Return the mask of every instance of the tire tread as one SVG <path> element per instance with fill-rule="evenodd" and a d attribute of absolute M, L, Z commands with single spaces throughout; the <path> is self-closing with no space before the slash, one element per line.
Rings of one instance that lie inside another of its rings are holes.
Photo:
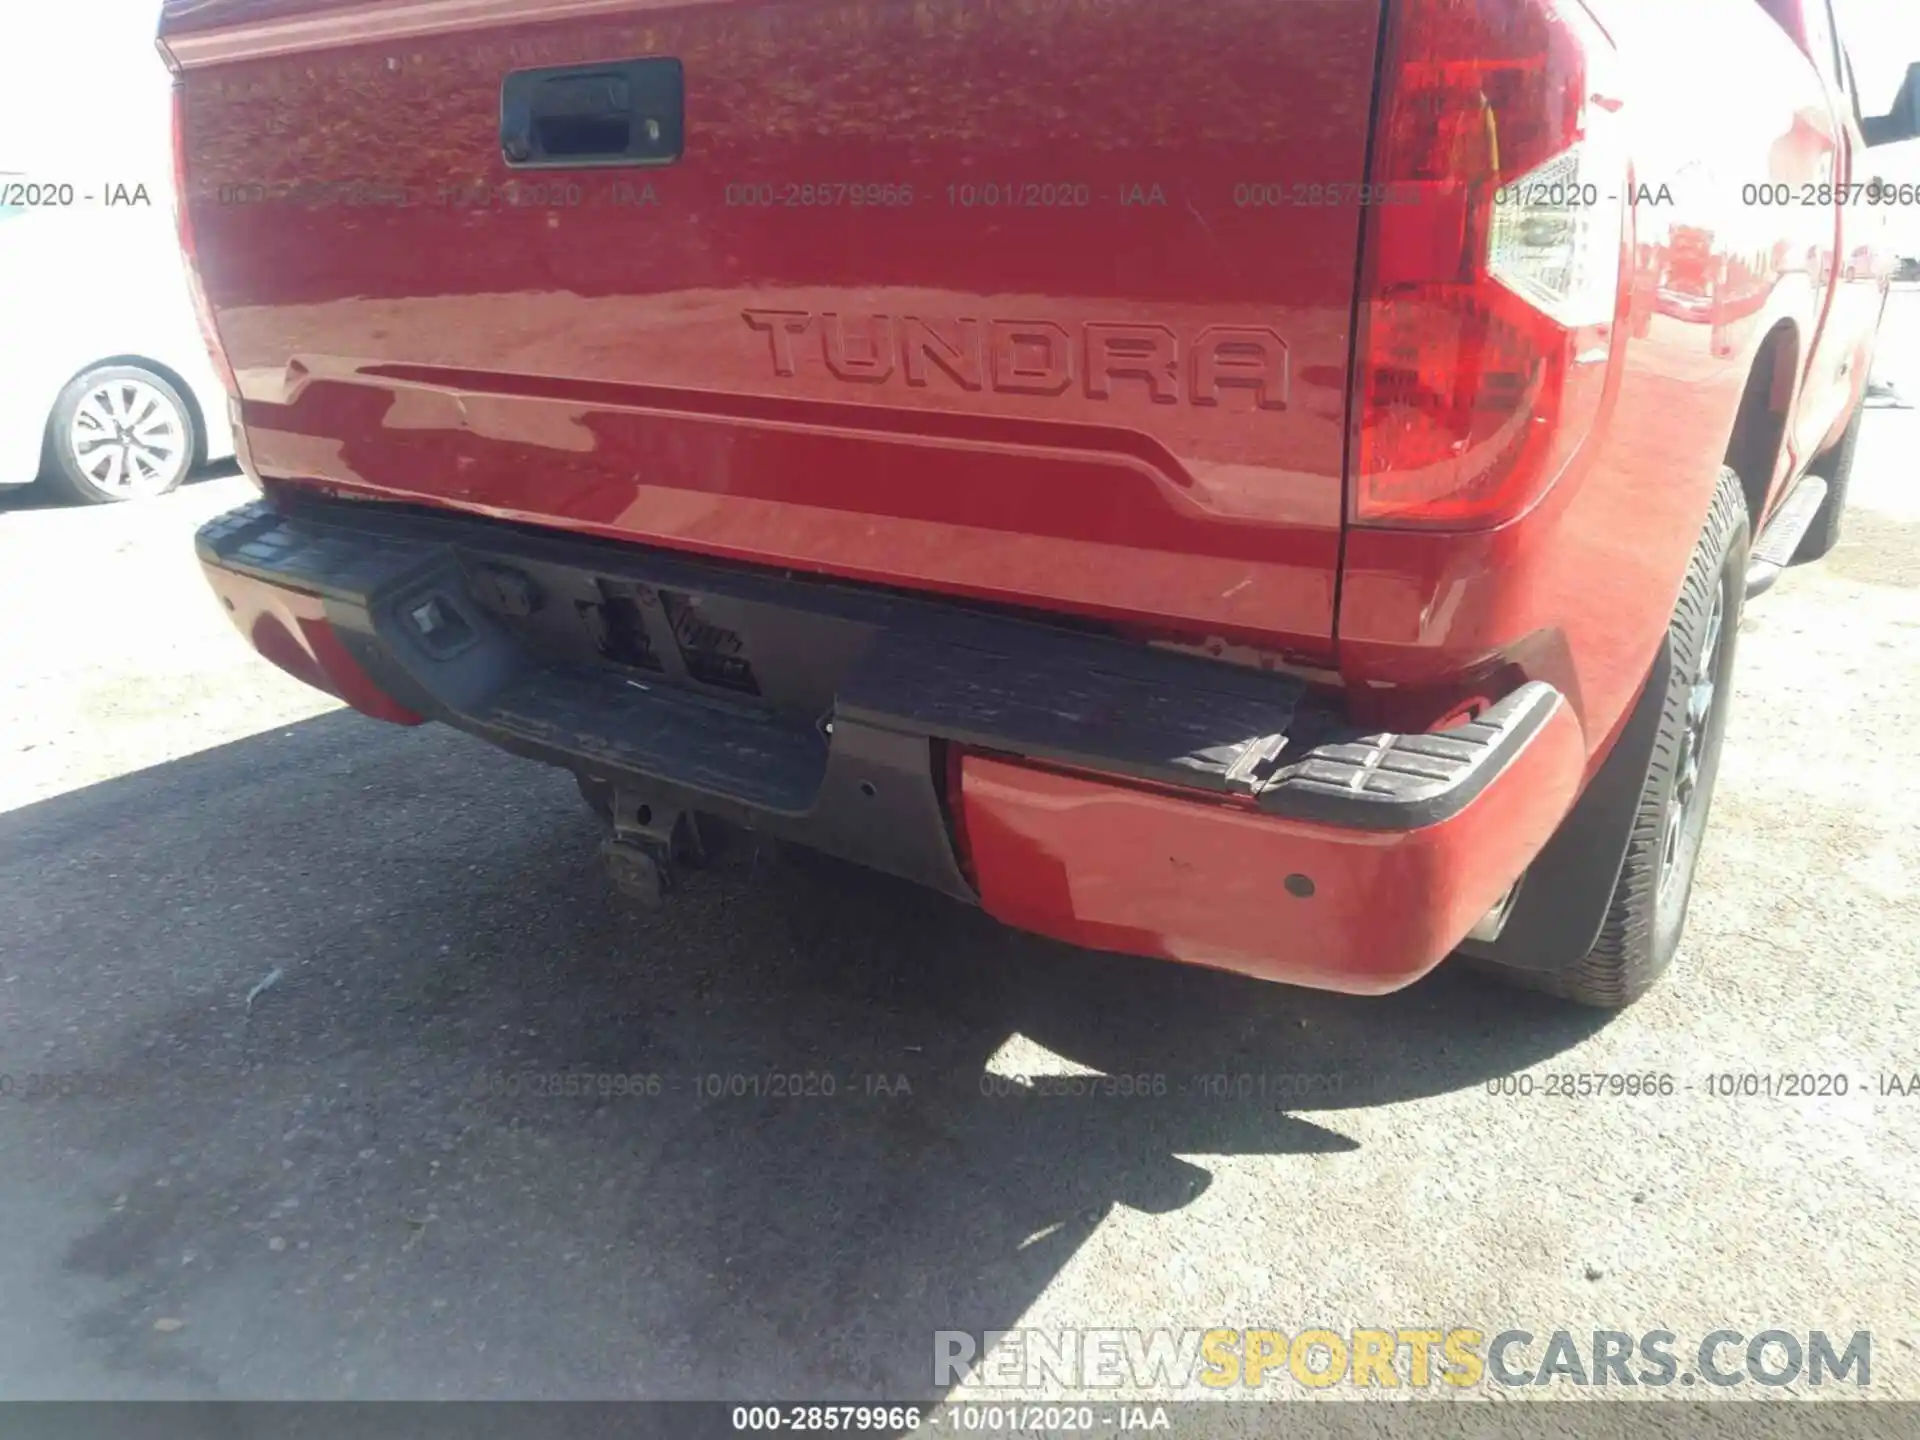
<path fill-rule="evenodd" d="M 1692 675 L 1714 592 L 1732 557 L 1744 574 L 1750 522 L 1739 476 L 1729 467 L 1723 467 L 1701 536 L 1691 558 L 1665 643 L 1677 648 L 1667 697 L 1624 859 L 1598 939 L 1584 959 L 1563 972 L 1501 970 L 1505 981 L 1595 1008 L 1624 1009 L 1650 990 L 1670 964 L 1677 940 L 1663 952 L 1656 932 L 1660 858 L 1669 776 L 1678 756 L 1685 718 L 1687 687 L 1682 677 Z M 1722 643 L 1733 644 L 1740 616 L 1737 602 L 1723 618 L 1728 631 Z"/>

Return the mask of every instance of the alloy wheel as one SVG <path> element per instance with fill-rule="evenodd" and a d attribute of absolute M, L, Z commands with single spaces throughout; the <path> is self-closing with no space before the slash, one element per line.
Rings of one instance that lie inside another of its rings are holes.
<path fill-rule="evenodd" d="M 150 382 L 130 377 L 118 377 L 100 382 L 81 399 L 69 427 L 68 444 L 78 472 L 99 491 L 118 499 L 148 498 L 166 492 L 181 478 L 189 464 L 190 431 L 187 420 L 170 397 Z"/>
<path fill-rule="evenodd" d="M 1662 843 L 1659 885 L 1663 896 L 1684 868 L 1680 863 L 1689 824 L 1702 797 L 1701 774 L 1715 705 L 1720 647 L 1722 643 L 1726 608 L 1726 585 L 1717 585 L 1689 690 L 1680 752 L 1674 769 Z"/>

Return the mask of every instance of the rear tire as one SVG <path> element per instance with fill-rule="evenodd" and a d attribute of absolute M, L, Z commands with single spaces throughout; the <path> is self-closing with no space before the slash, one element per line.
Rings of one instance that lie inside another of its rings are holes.
<path fill-rule="evenodd" d="M 168 378 L 141 366 L 118 364 L 95 367 L 70 381 L 56 400 L 46 430 L 44 479 L 67 498 L 94 505 L 152 499 L 175 490 L 196 463 L 202 441 L 192 407 Z"/>
<path fill-rule="evenodd" d="M 1791 563 L 1798 565 L 1822 559 L 1836 546 L 1840 537 L 1851 471 L 1853 467 L 1865 408 L 1864 401 L 1856 409 L 1841 440 L 1826 454 L 1815 459 L 1809 469 L 1827 481 L 1827 493 L 1809 528 L 1797 547 Z"/>
<path fill-rule="evenodd" d="M 1731 683 L 1750 543 L 1749 521 L 1739 477 L 1723 467 L 1703 532 L 1694 551 L 1666 640 L 1672 656 L 1665 701 L 1650 763 L 1639 781 L 1639 807 L 1599 938 L 1581 961 L 1566 971 L 1498 970 L 1503 980 L 1597 1008 L 1622 1009 L 1647 993 L 1670 965 L 1679 945 L 1706 826 L 1731 697 Z"/>

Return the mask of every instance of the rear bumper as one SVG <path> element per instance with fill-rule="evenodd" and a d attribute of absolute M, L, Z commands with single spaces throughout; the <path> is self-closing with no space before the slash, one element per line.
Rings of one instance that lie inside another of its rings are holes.
<path fill-rule="evenodd" d="M 1399 988 L 1435 966 L 1516 881 L 1574 802 L 1587 756 L 1566 701 L 1545 684 L 1526 684 L 1474 723 L 1432 736 L 1357 736 L 1291 677 L 1252 672 L 1030 620 L 484 521 L 353 504 L 260 502 L 211 522 L 197 539 L 207 576 L 241 630 L 267 659 L 381 719 L 441 719 L 519 753 L 594 775 L 675 806 L 711 812 L 976 901 L 1005 922 L 1074 943 L 1227 968 L 1267 978 L 1368 994 Z"/>
<path fill-rule="evenodd" d="M 1002 922 L 1085 946 L 1213 966 L 1278 981 L 1359 994 L 1387 993 L 1419 979 L 1450 953 L 1523 872 L 1573 800 L 1583 751 L 1565 704 L 1475 799 L 1445 821 L 1408 830 L 1368 830 L 1249 814 L 972 755 L 963 759 L 966 830 L 985 908 Z"/>

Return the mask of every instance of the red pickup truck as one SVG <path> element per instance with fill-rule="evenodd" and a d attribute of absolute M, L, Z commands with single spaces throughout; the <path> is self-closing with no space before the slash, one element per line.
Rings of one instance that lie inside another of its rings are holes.
<path fill-rule="evenodd" d="M 1920 65 L 1889 115 L 1863 118 L 1826 0 L 1186 0 L 167 0 L 159 43 L 176 76 L 179 221 L 257 501 L 205 527 L 198 550 L 215 591 L 260 654 L 377 718 L 443 721 L 579 775 L 620 885 L 651 901 L 740 826 L 909 878 L 1058 939 L 1356 993 L 1391 992 L 1461 950 L 1521 982 L 1602 1007 L 1639 997 L 1675 955 L 1713 787 L 1743 600 L 1835 543 L 1891 260 L 1876 243 L 1885 210 L 1916 198 L 1874 178 L 1868 146 L 1920 135 Z"/>

